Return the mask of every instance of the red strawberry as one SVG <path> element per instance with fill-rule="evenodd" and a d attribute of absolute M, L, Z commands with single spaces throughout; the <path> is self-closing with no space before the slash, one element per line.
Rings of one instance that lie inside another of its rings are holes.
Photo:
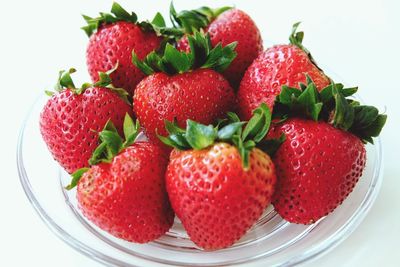
<path fill-rule="evenodd" d="M 366 160 L 366 152 L 363 144 L 360 139 L 351 133 L 340 130 L 325 122 L 317 122 L 301 119 L 290 119 L 272 131 L 271 136 L 276 136 L 282 132 L 286 134 L 286 140 L 277 152 L 274 158 L 274 162 L 277 170 L 278 182 L 273 201 L 275 209 L 285 220 L 295 223 L 307 224 L 312 223 L 334 210 L 352 191 L 357 182 L 362 175 Z"/>
<path fill-rule="evenodd" d="M 378 136 L 386 120 L 386 115 L 379 114 L 376 108 L 369 106 L 362 106 L 358 103 L 344 97 L 354 93 L 357 88 L 345 88 L 340 84 L 333 84 L 323 89 L 319 94 L 314 83 L 308 78 L 308 86 L 303 85 L 301 89 L 283 87 L 281 93 L 277 99 L 275 112 L 293 117 L 274 127 L 270 132 L 269 137 L 277 137 L 283 133 L 286 135 L 286 140 L 280 147 L 273 158 L 276 168 L 278 179 L 277 187 L 273 198 L 273 203 L 276 211 L 286 220 L 293 223 L 310 224 L 333 211 L 336 207 L 340 205 L 352 191 L 362 174 L 366 161 L 366 153 L 363 142 L 373 142 L 372 137 Z M 295 118 L 302 115 L 304 118 Z"/>
<path fill-rule="evenodd" d="M 229 67 L 223 74 L 230 82 L 233 87 L 237 88 L 247 68 L 262 51 L 263 49 L 262 39 L 258 28 L 250 16 L 243 11 L 238 9 L 222 8 L 214 10 L 204 7 L 197 10 L 183 11 L 177 14 L 172 6 L 171 12 L 172 16 L 179 25 L 184 28 L 187 34 L 191 34 L 194 29 L 198 30 L 203 29 L 210 34 L 211 42 L 213 46 L 221 42 L 224 46 L 237 41 L 236 51 L 238 55 Z M 177 42 L 177 47 L 180 51 L 184 51 L 188 52 L 190 49 L 187 37 L 186 35 Z"/>
<path fill-rule="evenodd" d="M 71 173 L 80 168 L 88 166 L 88 161 L 93 151 L 96 147 L 98 143 L 95 131 L 99 131 L 109 119 L 114 120 L 117 129 L 122 130 L 122 124 L 125 113 L 132 113 L 130 105 L 126 101 L 126 94 L 124 100 L 118 93 L 124 92 L 109 85 L 109 81 L 103 80 L 93 85 L 86 84 L 84 88 L 75 88 L 70 76 L 75 70 L 72 69 L 68 72 L 61 72 L 56 90 L 59 92 L 54 93 L 42 110 L 40 117 L 40 130 L 43 138 L 54 158 L 67 172 Z M 102 73 L 103 78 L 109 79 L 105 73 Z"/>
<path fill-rule="evenodd" d="M 118 65 L 117 70 L 111 74 L 115 86 L 123 88 L 132 94 L 135 87 L 145 75 L 131 63 L 132 58 L 131 53 L 134 49 L 139 58 L 143 58 L 149 53 L 159 48 L 163 38 L 157 36 L 154 31 L 144 28 L 142 24 L 137 24 L 137 17 L 135 13 L 130 14 L 124 10 L 121 6 L 114 2 L 111 12 L 116 16 L 114 17 L 110 14 L 101 13 L 100 18 L 91 18 L 85 15 L 84 17 L 88 24 L 84 29 L 90 38 L 87 48 L 87 62 L 88 70 L 93 81 L 99 81 L 98 72 L 103 72 L 110 69 Z"/>
<path fill-rule="evenodd" d="M 150 75 L 140 82 L 137 87 L 133 98 L 135 114 L 141 122 L 150 139 L 157 140 L 156 133 L 165 135 L 164 120 L 172 120 L 176 118 L 179 125 L 184 126 L 187 119 L 191 119 L 208 124 L 214 122 L 228 111 L 235 109 L 235 93 L 223 76 L 216 71 L 225 68 L 234 57 L 233 46 L 227 46 L 223 48 L 219 46 L 212 50 L 208 47 L 207 39 L 198 32 L 195 37 L 189 37 L 192 43 L 199 46 L 196 55 L 179 52 L 169 44 L 166 46 L 165 53 L 162 58 L 154 53 L 149 55 L 145 61 L 141 62 L 134 59 L 135 64 Z M 153 73 L 160 70 L 167 73 Z M 158 65 L 161 69 L 152 69 Z M 193 69 L 196 67 L 204 66 L 199 69 Z M 209 54 L 202 54 L 206 50 Z M 212 61 L 209 56 L 213 54 Z"/>
<path fill-rule="evenodd" d="M 177 148 L 171 154 L 166 176 L 167 189 L 172 206 L 176 214 L 180 219 L 192 241 L 200 247 L 207 250 L 223 249 L 230 246 L 244 235 L 247 231 L 260 217 L 265 209 L 270 203 L 276 180 L 274 165 L 267 154 L 255 147 L 257 142 L 262 140 L 268 129 L 270 119 L 266 106 L 258 110 L 252 122 L 248 123 L 241 136 L 241 129 L 244 122 L 234 122 L 217 131 L 213 125 L 205 126 L 189 120 L 186 132 L 175 125 L 167 124 L 170 134 L 169 138 L 161 138 L 165 143 Z"/>
<path fill-rule="evenodd" d="M 285 85 L 292 87 L 297 87 L 299 83 L 306 83 L 305 74 L 308 74 L 314 82 L 319 90 L 322 89 L 330 84 L 330 80 L 314 63 L 308 51 L 301 45 L 302 37 L 303 32 L 295 33 L 298 24 L 295 24 L 291 38 L 291 44 L 287 45 L 276 45 L 262 53 L 251 65 L 247 70 L 240 85 L 238 93 L 238 99 L 241 118 L 248 119 L 251 115 L 253 110 L 262 103 L 266 103 L 273 110 L 275 98 L 280 92 L 282 86 Z"/>
<path fill-rule="evenodd" d="M 77 184 L 77 193 L 78 205 L 85 217 L 102 229 L 117 237 L 131 242 L 144 243 L 156 239 L 169 230 L 173 223 L 174 214 L 170 206 L 166 190 L 164 177 L 168 159 L 157 146 L 148 142 L 137 142 L 132 144 L 139 128 L 138 124 L 134 125 L 128 115 L 125 120 L 129 120 L 130 127 L 123 126 L 128 142 L 123 143 L 116 130 L 108 124 L 100 134 L 103 142 L 96 151 L 91 163 L 97 164 L 88 169 L 82 169 L 75 173 L 73 182 L 66 188 L 70 189 Z M 101 147 L 107 146 L 114 153 L 110 155 L 102 155 Z"/>

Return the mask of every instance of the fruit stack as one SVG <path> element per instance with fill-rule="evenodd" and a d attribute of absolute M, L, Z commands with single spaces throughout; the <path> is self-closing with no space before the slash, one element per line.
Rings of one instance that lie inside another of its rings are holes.
<path fill-rule="evenodd" d="M 252 19 L 243 10 L 227 7 L 213 9 L 206 7 L 178 12 L 171 4 L 170 13 L 172 26 L 167 26 L 163 17 L 158 12 L 152 21 L 137 22 L 137 14 L 128 12 L 115 2 L 110 13 L 100 13 L 100 17 L 83 16 L 87 23 L 83 29 L 90 38 L 87 48 L 87 65 L 92 81 L 77 88 L 71 77 L 74 69 L 60 72 L 54 92 L 47 92 L 51 97 L 43 109 L 40 119 L 41 134 L 55 160 L 73 177 L 66 189 L 70 190 L 75 187 L 79 207 L 85 217 L 100 228 L 119 238 L 136 243 L 150 242 L 165 234 L 173 224 L 175 215 L 180 219 L 190 238 L 200 249 L 213 250 L 229 247 L 242 237 L 258 220 L 267 206 L 271 205 L 282 218 L 292 223 L 311 224 L 327 215 L 340 205 L 352 191 L 363 172 L 366 162 L 365 145 L 378 136 L 386 120 L 386 115 L 380 114 L 375 107 L 362 105 L 351 97 L 357 91 L 357 87 L 347 88 L 331 80 L 318 66 L 308 50 L 302 44 L 304 33 L 297 30 L 299 23 L 295 24 L 289 38 L 290 43 L 273 46 L 264 50 L 260 32 Z"/>

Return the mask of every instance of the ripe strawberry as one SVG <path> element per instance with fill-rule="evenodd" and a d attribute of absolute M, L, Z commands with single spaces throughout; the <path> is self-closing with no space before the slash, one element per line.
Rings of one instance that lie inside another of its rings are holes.
<path fill-rule="evenodd" d="M 117 70 L 111 74 L 111 78 L 113 79 L 115 86 L 123 88 L 132 94 L 136 86 L 145 75 L 137 68 L 131 64 L 131 53 L 133 49 L 141 59 L 151 52 L 159 48 L 162 41 L 162 37 L 157 36 L 150 23 L 138 23 L 136 13 L 130 14 L 126 11 L 118 4 L 114 2 L 111 11 L 113 15 L 105 13 L 100 13 L 100 17 L 96 18 L 85 16 L 84 17 L 89 26 L 82 27 L 90 38 L 87 48 L 87 62 L 88 70 L 93 81 L 99 81 L 98 72 L 104 72 L 118 65 Z"/>
<path fill-rule="evenodd" d="M 213 46 L 218 44 L 227 45 L 233 42 L 237 42 L 236 52 L 237 56 L 229 67 L 223 74 L 234 88 L 238 88 L 240 82 L 247 68 L 253 61 L 263 50 L 263 44 L 259 29 L 249 15 L 243 11 L 238 9 L 227 7 L 216 9 L 211 9 L 207 7 L 203 7 L 196 10 L 181 11 L 178 15 L 171 4 L 171 15 L 174 24 L 178 24 L 186 34 L 192 34 L 194 29 L 198 30 L 203 29 L 210 34 L 211 42 Z M 187 36 L 186 35 L 177 42 L 177 50 L 189 52 L 190 48 Z"/>
<path fill-rule="evenodd" d="M 118 134 L 112 123 L 108 123 L 104 130 L 100 133 L 101 143 L 94 153 L 90 163 L 94 164 L 90 169 L 86 168 L 80 170 L 73 174 L 73 182 L 66 188 L 71 190 L 77 183 L 77 197 L 79 207 L 84 215 L 97 226 L 115 236 L 131 242 L 144 243 L 156 239 L 169 230 L 173 223 L 174 214 L 170 206 L 166 190 L 164 177 L 168 159 L 156 145 L 148 142 L 139 142 L 133 143 L 139 129 L 138 123 L 134 124 L 127 114 L 124 124 L 124 130 L 126 137 L 125 143 Z"/>
<path fill-rule="evenodd" d="M 361 176 L 366 163 L 366 152 L 363 144 L 359 138 L 350 133 L 337 129 L 325 122 L 317 122 L 295 118 L 287 121 L 275 129 L 271 134 L 284 132 L 287 138 L 274 157 L 274 161 L 276 165 L 278 180 L 277 187 L 273 202 L 276 211 L 288 221 L 294 223 L 309 224 L 328 214 L 343 202 L 346 197 L 350 194 Z"/>
<path fill-rule="evenodd" d="M 270 119 L 269 109 L 264 105 L 255 111 L 257 112 L 242 132 L 242 126 L 246 123 L 236 121 L 220 129 L 211 125 L 207 126 L 188 120 L 186 131 L 177 127 L 173 124 L 167 122 L 167 128 L 170 134 L 169 138 L 160 137 L 163 142 L 176 148 L 172 152 L 166 174 L 166 185 L 171 204 L 176 214 L 180 219 L 192 241 L 200 247 L 207 250 L 214 250 L 228 247 L 241 238 L 258 219 L 269 204 L 273 193 L 276 180 L 275 169 L 270 157 L 255 145 L 263 139 L 268 130 Z"/>
<path fill-rule="evenodd" d="M 247 70 L 240 85 L 238 93 L 238 99 L 241 119 L 247 119 L 252 115 L 252 110 L 260 105 L 260 103 L 265 103 L 273 110 L 275 98 L 280 92 L 282 86 L 285 85 L 292 87 L 297 87 L 299 83 L 305 83 L 305 73 L 310 76 L 320 91 L 322 89 L 330 84 L 330 80 L 317 66 L 309 53 L 301 43 L 303 38 L 303 32 L 295 33 L 299 24 L 297 22 L 293 28 L 293 32 L 289 39 L 292 44 L 286 45 L 277 45 L 270 48 L 263 52 L 250 66 Z"/>
<path fill-rule="evenodd" d="M 308 78 L 308 86 L 303 85 L 301 89 L 283 87 L 282 91 L 277 100 L 275 112 L 293 117 L 274 127 L 269 133 L 269 137 L 276 137 L 284 133 L 286 136 L 286 140 L 277 151 L 273 159 L 276 167 L 276 171 L 279 178 L 273 200 L 274 209 L 286 220 L 293 223 L 308 224 L 312 223 L 331 212 L 344 201 L 352 191 L 362 174 L 366 161 L 366 152 L 363 142 L 373 142 L 372 137 L 378 135 L 386 121 L 386 115 L 380 115 L 375 107 L 367 106 L 360 106 L 357 102 L 344 98 L 356 92 L 356 88 L 345 88 L 340 84 L 333 84 L 323 89 L 319 94 L 315 84 Z M 303 119 L 298 117 L 303 115 Z"/>
<path fill-rule="evenodd" d="M 138 84 L 133 98 L 135 114 L 142 124 L 148 137 L 152 140 L 157 140 L 156 133 L 166 135 L 164 127 L 164 120 L 171 120 L 175 118 L 180 126 L 184 126 L 187 119 L 197 120 L 201 123 L 211 123 L 223 116 L 226 112 L 235 108 L 235 93 L 223 76 L 217 72 L 226 68 L 234 57 L 233 44 L 222 48 L 220 44 L 211 50 L 209 39 L 198 32 L 189 38 L 192 45 L 196 48 L 194 52 L 189 54 L 179 52 L 167 43 L 164 55 L 161 57 L 155 53 L 150 54 L 143 62 L 139 61 L 134 54 L 134 63 L 149 76 L 144 79 Z M 153 73 L 156 71 L 162 71 L 165 73 Z"/>
<path fill-rule="evenodd" d="M 88 161 L 97 145 L 97 140 L 95 131 L 99 131 L 110 118 L 115 122 L 117 129 L 122 130 L 123 117 L 127 113 L 132 114 L 131 108 L 127 101 L 126 97 L 127 93 L 121 89 L 117 89 L 110 85 L 110 79 L 107 73 L 101 73 L 101 80 L 93 85 L 89 84 L 82 85 L 82 88 L 76 88 L 70 76 L 75 70 L 72 69 L 67 72 L 60 72 L 58 83 L 55 88 L 57 92 L 48 100 L 41 113 L 40 118 L 40 130 L 43 138 L 55 160 L 68 172 L 71 173 L 80 168 L 88 166 Z"/>

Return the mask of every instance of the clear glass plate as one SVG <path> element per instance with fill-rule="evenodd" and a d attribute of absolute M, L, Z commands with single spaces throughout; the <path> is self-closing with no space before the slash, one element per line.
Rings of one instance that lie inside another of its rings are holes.
<path fill-rule="evenodd" d="M 115 266 L 156 266 L 160 265 L 215 266 L 240 264 L 252 262 L 265 266 L 290 266 L 310 260 L 325 253 L 337 245 L 352 233 L 363 220 L 377 196 L 382 179 L 382 150 L 380 140 L 376 139 L 376 145 L 367 145 L 367 164 L 363 176 L 349 197 L 330 215 L 309 226 L 291 224 L 286 222 L 269 207 L 254 227 L 238 242 L 230 248 L 213 252 L 206 252 L 199 249 L 189 240 L 180 222 L 176 219 L 173 228 L 163 237 L 153 242 L 143 245 L 134 244 L 117 239 L 104 232 L 89 222 L 83 217 L 76 204 L 75 191 L 67 191 L 63 189 L 70 181 L 69 177 L 52 158 L 41 138 L 38 124 L 40 111 L 48 97 L 42 96 L 36 101 L 23 124 L 20 133 L 17 150 L 17 161 L 21 183 L 29 200 L 46 225 L 59 237 L 78 251 L 103 264 Z"/>

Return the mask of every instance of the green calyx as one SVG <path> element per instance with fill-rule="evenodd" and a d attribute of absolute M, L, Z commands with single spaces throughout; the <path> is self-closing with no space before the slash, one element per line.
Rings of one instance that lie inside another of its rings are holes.
<path fill-rule="evenodd" d="M 111 9 L 111 13 L 106 13 L 100 12 L 98 17 L 93 18 L 85 15 L 83 15 L 84 20 L 87 22 L 87 25 L 83 27 L 82 28 L 89 37 L 103 24 L 109 24 L 114 23 L 120 21 L 126 21 L 135 24 L 137 23 L 137 16 L 134 12 L 130 13 L 128 12 L 123 8 L 118 3 L 114 2 Z"/>
<path fill-rule="evenodd" d="M 68 71 L 62 70 L 59 72 L 59 76 L 56 83 L 54 87 L 54 91 L 45 90 L 45 93 L 49 96 L 53 96 L 55 92 L 61 92 L 66 89 L 70 90 L 74 93 L 78 95 L 82 94 L 86 89 L 94 87 L 101 87 L 109 89 L 114 92 L 120 97 L 127 103 L 130 104 L 128 99 L 129 93 L 122 88 L 117 88 L 112 85 L 112 80 L 109 75 L 118 68 L 118 63 L 114 68 L 106 72 L 98 72 L 99 77 L 99 81 L 92 83 L 85 83 L 80 86 L 82 87 L 76 87 L 71 76 L 71 74 L 75 73 L 77 69 L 71 68 Z"/>
<path fill-rule="evenodd" d="M 184 10 L 177 13 L 171 1 L 170 10 L 170 19 L 172 23 L 176 29 L 180 29 L 182 34 L 191 34 L 202 29 L 206 28 L 212 21 L 222 13 L 233 8 L 231 7 L 224 7 L 213 9 L 209 7 L 204 6 L 197 9 L 191 10 Z"/>
<path fill-rule="evenodd" d="M 227 113 L 228 119 L 222 120 L 216 125 L 204 125 L 187 119 L 187 125 L 186 129 L 179 128 L 176 121 L 173 122 L 165 121 L 166 127 L 169 137 L 158 136 L 163 143 L 179 150 L 201 150 L 213 145 L 217 142 L 226 142 L 234 145 L 237 147 L 242 159 L 244 169 L 249 169 L 249 155 L 253 148 L 258 147 L 262 148 L 264 151 L 268 151 L 272 155 L 278 149 L 280 144 L 286 139 L 283 135 L 280 139 L 264 140 L 269 130 L 271 122 L 271 113 L 268 107 L 263 103 L 259 108 L 255 109 L 252 117 L 248 122 L 244 121 L 240 121 L 239 117 L 234 113 Z"/>
<path fill-rule="evenodd" d="M 351 132 L 357 136 L 365 143 L 369 142 L 373 143 L 372 137 L 377 137 L 380 133 L 386 121 L 387 116 L 383 114 L 379 114 L 379 112 L 375 107 L 362 105 L 357 101 L 347 98 L 357 92 L 357 87 L 349 88 L 345 88 L 342 84 L 333 82 L 319 92 L 314 83 L 308 75 L 306 75 L 307 80 L 307 84 L 300 83 L 299 88 L 283 86 L 281 92 L 276 99 L 274 109 L 274 118 L 285 119 L 289 117 L 297 117 L 302 116 L 317 121 L 321 120 L 330 123 L 335 127 L 342 130 Z"/>
<path fill-rule="evenodd" d="M 152 21 L 148 21 L 138 22 L 138 17 L 134 12 L 128 13 L 122 6 L 115 2 L 114 2 L 111 9 L 110 13 L 100 12 L 98 17 L 93 18 L 86 15 L 83 15 L 84 20 L 86 21 L 87 25 L 82 28 L 89 37 L 98 30 L 101 25 L 115 23 L 120 21 L 124 21 L 139 25 L 143 30 L 148 31 L 153 31 L 159 36 L 163 36 L 171 38 L 174 38 L 181 35 L 181 30 L 176 29 L 174 28 L 166 27 L 165 21 L 161 14 L 159 13 L 156 14 Z"/>
<path fill-rule="evenodd" d="M 205 34 L 202 32 L 196 32 L 192 35 L 188 36 L 190 51 L 189 53 L 178 51 L 175 47 L 168 43 L 166 45 L 162 56 L 153 50 L 142 62 L 138 57 L 134 51 L 132 51 L 132 63 L 148 76 L 156 72 L 163 72 L 172 75 L 179 73 L 189 72 L 189 71 L 200 68 L 205 68 L 212 69 L 218 72 L 223 72 L 230 64 L 233 61 L 237 54 L 234 49 L 235 49 L 237 43 L 235 42 L 223 47 L 219 42 L 214 48 L 212 46 L 209 34 Z"/>
<path fill-rule="evenodd" d="M 119 134 L 113 123 L 109 120 L 103 129 L 99 134 L 100 143 L 93 153 L 91 158 L 89 160 L 89 165 L 92 166 L 102 162 L 110 163 L 114 157 L 120 153 L 120 152 L 134 143 L 140 131 L 140 125 L 138 119 L 135 123 L 133 120 L 127 113 L 124 118 L 123 129 L 125 138 L 123 139 Z M 79 180 L 85 172 L 90 169 L 86 167 L 77 170 L 71 175 L 72 177 L 71 183 L 65 188 L 68 190 L 74 188 L 77 184 Z"/>

